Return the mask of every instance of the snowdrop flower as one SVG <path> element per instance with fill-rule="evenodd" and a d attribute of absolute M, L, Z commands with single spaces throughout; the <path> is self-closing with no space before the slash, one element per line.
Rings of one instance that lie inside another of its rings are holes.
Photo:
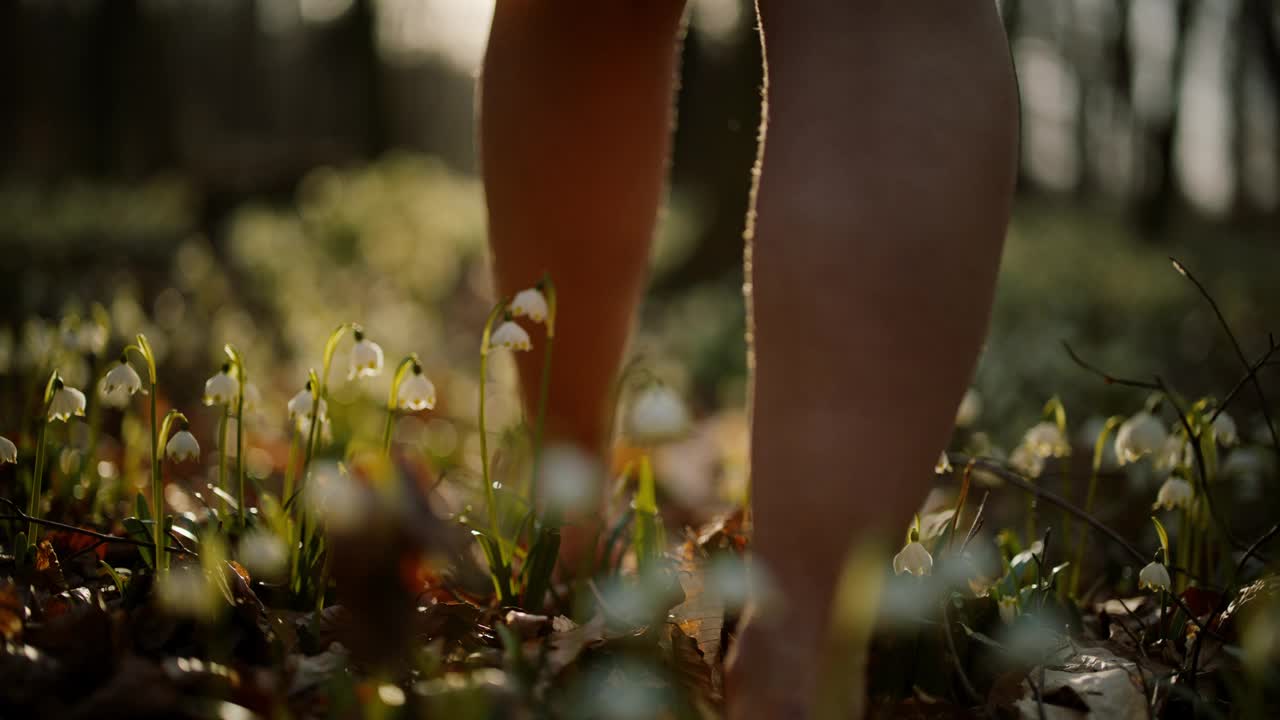
<path fill-rule="evenodd" d="M 350 366 L 349 379 L 371 376 L 375 376 L 381 373 L 383 366 L 383 351 L 379 345 L 370 340 L 366 339 L 362 331 L 355 329 L 354 334 L 355 343 L 350 351 Z"/>
<path fill-rule="evenodd" d="M 548 315 L 548 305 L 545 297 L 541 291 L 535 287 L 523 290 L 516 294 L 509 306 L 512 315 L 516 317 L 526 316 L 535 323 L 543 323 Z"/>
<path fill-rule="evenodd" d="M 434 385 L 422 372 L 421 366 L 415 362 L 412 367 L 412 372 L 410 376 L 402 381 L 398 387 L 396 403 L 398 408 L 404 410 L 417 411 L 425 409 L 434 409 L 436 402 L 436 391 Z"/>
<path fill-rule="evenodd" d="M 308 381 L 303 390 L 299 391 L 288 403 L 289 418 L 309 418 L 314 404 L 314 399 L 311 389 L 311 383 Z M 319 403 L 318 414 L 322 417 L 327 416 L 327 404 L 322 398 Z"/>
<path fill-rule="evenodd" d="M 319 431 L 317 441 L 322 445 L 327 445 L 332 443 L 332 428 L 330 420 L 327 415 L 321 414 L 319 420 Z M 311 419 L 309 414 L 297 416 L 296 422 L 299 433 L 305 438 L 309 438 L 311 429 Z"/>
<path fill-rule="evenodd" d="M 1028 429 L 1024 435 L 1023 443 L 1030 451 L 1042 458 L 1053 457 L 1061 457 L 1070 453 L 1070 446 L 1065 436 L 1055 422 L 1043 421 Z"/>
<path fill-rule="evenodd" d="M 952 472 L 953 468 L 944 449 L 941 453 L 934 469 L 936 474 L 940 475 Z"/>
<path fill-rule="evenodd" d="M 531 339 L 527 332 L 518 324 L 510 320 L 506 320 L 493 331 L 490 337 L 490 348 L 509 349 L 515 351 L 531 351 Z"/>
<path fill-rule="evenodd" d="M 1230 447 L 1236 445 L 1239 441 L 1239 436 L 1237 427 L 1233 418 L 1225 412 L 1220 412 L 1214 420 L 1212 426 L 1218 443 L 1225 447 Z"/>
<path fill-rule="evenodd" d="M 1134 462 L 1148 454 L 1154 453 L 1164 448 L 1169 435 L 1162 423 L 1153 415 L 1147 412 L 1141 412 L 1134 415 L 1119 426 L 1115 441 L 1116 452 L 1121 464 Z"/>
<path fill-rule="evenodd" d="M 1155 562 L 1151 562 L 1140 571 L 1138 583 L 1140 589 L 1149 589 L 1153 591 L 1162 590 L 1169 591 L 1171 584 L 1171 580 L 1167 568 L 1161 563 Z"/>
<path fill-rule="evenodd" d="M 80 390 L 65 386 L 60 378 L 55 380 L 54 391 L 48 410 L 48 417 L 50 421 L 57 420 L 65 422 L 72 416 L 83 416 L 86 404 L 86 398 Z"/>
<path fill-rule="evenodd" d="M 230 363 L 224 363 L 218 373 L 208 379 L 205 384 L 203 403 L 208 406 L 215 405 L 228 405 L 235 400 L 239 391 L 239 385 L 237 381 L 230 373 Z"/>
<path fill-rule="evenodd" d="M 1016 447 L 1009 458 L 1009 464 L 1015 469 L 1029 477 L 1038 477 L 1044 470 L 1044 458 L 1025 444 Z"/>
<path fill-rule="evenodd" d="M 893 567 L 895 574 L 901 574 L 908 573 L 918 577 L 928 575 L 932 572 L 933 560 L 929 553 L 919 541 L 911 541 L 893 558 Z"/>
<path fill-rule="evenodd" d="M 1153 464 L 1157 470 L 1172 471 L 1181 466 L 1191 467 L 1194 463 L 1194 452 L 1190 444 L 1181 435 L 1170 433 L 1159 451 L 1153 455 Z"/>
<path fill-rule="evenodd" d="M 122 386 L 116 386 L 109 393 L 106 389 L 105 376 L 98 384 L 98 397 L 104 406 L 118 408 L 128 407 L 131 397 L 130 393 Z"/>
<path fill-rule="evenodd" d="M 186 460 L 197 460 L 200 456 L 200 447 L 195 437 L 188 431 L 188 424 L 183 421 L 180 430 L 171 437 L 166 445 L 165 452 L 167 457 L 171 460 L 178 462 Z"/>
<path fill-rule="evenodd" d="M 959 427 L 967 427 L 973 424 L 981 413 L 983 405 L 981 397 L 975 389 L 969 388 L 965 393 L 957 409 L 955 420 L 955 425 Z"/>
<path fill-rule="evenodd" d="M 0 436 L 0 464 L 6 463 L 17 463 L 17 448 L 15 444 L 7 438 Z"/>
<path fill-rule="evenodd" d="M 689 423 L 688 414 L 683 402 L 677 393 L 669 387 L 661 384 L 654 384 L 640 392 L 631 405 L 627 418 L 627 430 L 633 441 L 643 445 L 670 439 L 680 435 L 685 431 Z"/>
<path fill-rule="evenodd" d="M 118 391 L 122 391 L 132 396 L 142 390 L 142 379 L 129 363 L 126 357 L 121 356 L 119 362 L 104 377 L 101 384 L 101 391 L 103 395 L 111 395 Z"/>
<path fill-rule="evenodd" d="M 1180 478 L 1170 477 L 1160 488 L 1153 509 L 1164 509 L 1169 510 L 1177 508 L 1188 508 L 1193 500 L 1193 488 L 1188 482 Z"/>

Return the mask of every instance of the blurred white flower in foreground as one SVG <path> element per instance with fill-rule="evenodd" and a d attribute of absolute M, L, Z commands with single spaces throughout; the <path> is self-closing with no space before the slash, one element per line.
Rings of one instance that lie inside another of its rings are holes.
<path fill-rule="evenodd" d="M 1219 413 L 1212 423 L 1212 426 L 1217 442 L 1225 447 L 1230 447 L 1236 445 L 1239 441 L 1239 436 L 1237 426 L 1233 418 L 1224 411 Z"/>
<path fill-rule="evenodd" d="M 998 604 L 998 610 L 1001 620 L 1007 624 L 1012 624 L 1015 620 L 1018 614 L 1018 606 L 1017 597 L 999 597 Z"/>
<path fill-rule="evenodd" d="M 362 331 L 356 330 L 354 334 L 355 342 L 350 353 L 350 366 L 349 379 L 378 375 L 383 369 L 383 352 L 380 346 L 365 337 Z"/>
<path fill-rule="evenodd" d="M 490 348 L 508 349 L 516 351 L 531 351 L 531 339 L 527 332 L 519 325 L 511 320 L 507 320 L 500 324 L 492 333 L 490 337 Z"/>
<path fill-rule="evenodd" d="M 548 447 L 544 452 L 537 468 L 539 493 L 548 510 L 566 514 L 582 511 L 590 512 L 594 508 L 603 471 L 593 456 L 572 445 L 559 444 Z"/>
<path fill-rule="evenodd" d="M 1188 482 L 1180 478 L 1172 477 L 1165 481 L 1159 490 L 1153 509 L 1162 509 L 1189 508 L 1193 499 L 1193 488 Z"/>
<path fill-rule="evenodd" d="M 214 618 L 218 609 L 219 592 L 207 579 L 205 574 L 201 569 L 193 567 L 174 568 L 160 577 L 157 582 L 157 602 L 170 614 L 204 620 Z"/>
<path fill-rule="evenodd" d="M 632 441 L 640 445 L 652 444 L 680 436 L 685 432 L 689 424 L 688 413 L 680 396 L 668 386 L 655 383 L 641 391 L 634 399 L 627 414 L 626 430 Z"/>
<path fill-rule="evenodd" d="M 918 577 L 931 574 L 933 564 L 933 560 L 930 554 L 919 541 L 911 541 L 893 558 L 893 567 L 895 574 L 901 574 L 908 573 Z"/>
<path fill-rule="evenodd" d="M 7 438 L 0 436 L 0 463 L 17 463 L 17 448 L 15 444 Z"/>
<path fill-rule="evenodd" d="M 531 320 L 537 323 L 545 322 L 548 312 L 548 305 L 545 297 L 541 291 L 536 288 L 528 288 L 516 294 L 509 306 L 510 311 L 514 317 L 526 316 Z"/>
<path fill-rule="evenodd" d="M 55 389 L 48 410 L 48 420 L 68 421 L 71 416 L 83 416 L 86 403 L 85 395 L 77 389 L 65 386 L 60 378 L 55 383 Z"/>
<path fill-rule="evenodd" d="M 291 398 L 288 403 L 288 413 L 291 418 L 309 418 L 314 404 L 314 397 L 311 391 L 311 385 L 309 381 L 305 387 Z M 323 418 L 327 416 L 327 404 L 322 398 L 319 402 L 318 415 Z"/>
<path fill-rule="evenodd" d="M 166 456 L 171 460 L 179 462 L 186 460 L 198 460 L 200 456 L 200 449 L 197 439 L 185 428 L 187 424 L 183 423 L 183 427 L 170 438 L 165 448 Z"/>
<path fill-rule="evenodd" d="M 1070 446 L 1063 433 L 1055 423 L 1048 421 L 1042 421 L 1027 430 L 1024 435 L 1022 444 L 1036 455 L 1042 458 L 1053 457 L 1061 457 L 1070 453 Z"/>
<path fill-rule="evenodd" d="M 415 411 L 434 408 L 436 403 L 436 390 L 433 383 L 423 374 L 421 366 L 414 362 L 410 376 L 402 381 L 397 390 L 397 405 L 399 409 Z"/>
<path fill-rule="evenodd" d="M 1158 452 L 1165 448 L 1169 434 L 1158 418 L 1147 412 L 1141 412 L 1134 415 L 1121 424 L 1117 431 L 1115 442 L 1116 452 L 1121 464 L 1134 462 L 1146 455 Z"/>
<path fill-rule="evenodd" d="M 204 390 L 203 401 L 205 405 L 226 405 L 235 400 L 239 389 L 238 383 L 235 378 L 231 376 L 229 364 L 224 364 L 219 372 L 206 381 Z"/>
<path fill-rule="evenodd" d="M 125 357 L 121 357 L 119 362 L 106 374 L 102 381 L 101 387 L 103 395 L 110 395 L 121 391 L 130 395 L 138 393 L 142 388 L 142 379 L 129 363 Z"/>
<path fill-rule="evenodd" d="M 1138 583 L 1140 589 L 1149 589 L 1153 591 L 1162 590 L 1169 590 L 1171 585 L 1171 580 L 1167 569 L 1162 563 L 1151 562 L 1140 571 Z"/>
<path fill-rule="evenodd" d="M 284 578 L 289 559 L 286 545 L 273 533 L 263 530 L 253 530 L 242 537 L 239 544 L 239 560 L 254 578 L 271 581 L 278 581 Z"/>
<path fill-rule="evenodd" d="M 981 397 L 975 389 L 969 388 L 965 393 L 957 409 L 955 420 L 955 425 L 959 427 L 968 427 L 974 424 L 981 413 L 983 406 Z"/>

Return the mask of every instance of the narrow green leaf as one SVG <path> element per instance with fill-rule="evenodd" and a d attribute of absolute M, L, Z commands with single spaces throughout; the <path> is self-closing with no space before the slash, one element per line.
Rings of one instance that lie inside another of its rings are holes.
<path fill-rule="evenodd" d="M 1152 515 L 1151 519 L 1154 524 L 1159 537 L 1163 553 L 1163 559 L 1166 564 L 1170 559 L 1170 545 L 1168 533 L 1160 521 Z"/>

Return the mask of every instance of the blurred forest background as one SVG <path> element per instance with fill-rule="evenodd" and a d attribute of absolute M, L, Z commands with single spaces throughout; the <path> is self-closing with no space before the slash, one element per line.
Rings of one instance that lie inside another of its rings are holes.
<path fill-rule="evenodd" d="M 485 296 L 483 199 L 478 179 L 471 107 L 493 0 L 0 0 L 0 373 L 34 362 L 61 315 L 103 300 L 121 338 L 140 328 L 159 338 L 168 373 L 189 375 L 193 403 L 225 340 L 248 349 L 251 363 L 278 357 L 277 383 L 287 396 L 339 320 L 362 320 L 395 358 L 406 349 L 426 350 L 428 364 L 454 363 L 473 354 Z M 979 424 L 1012 442 L 1053 392 L 1089 412 L 1130 411 L 1141 400 L 1105 387 L 1069 363 L 1060 339 L 1120 375 L 1162 373 L 1189 393 L 1226 392 L 1239 367 L 1212 314 L 1165 258 L 1174 254 L 1207 281 L 1250 354 L 1276 325 L 1280 296 L 1280 10 L 1269 0 L 1004 0 L 1001 4 L 1020 80 L 1024 123 L 1022 177 L 990 340 L 976 381 L 986 403 Z M 749 0 L 692 0 L 680 91 L 670 207 L 661 233 L 639 347 L 664 360 L 703 410 L 742 405 L 744 382 L 740 241 L 759 116 L 760 57 Z M 1248 422 L 1250 398 L 1242 397 L 1237 416 Z"/>

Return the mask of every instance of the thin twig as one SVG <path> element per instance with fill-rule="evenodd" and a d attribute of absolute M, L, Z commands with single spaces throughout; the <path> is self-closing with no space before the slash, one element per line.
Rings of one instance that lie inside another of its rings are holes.
<path fill-rule="evenodd" d="M 1151 390 L 1161 390 L 1160 385 L 1153 382 L 1117 377 L 1106 372 L 1082 359 L 1064 339 L 1062 344 L 1068 354 L 1075 363 L 1084 369 L 1098 376 L 1107 384 L 1113 384 Z"/>
<path fill-rule="evenodd" d="M 98 539 L 100 544 L 104 543 L 119 543 L 154 549 L 155 545 L 153 541 L 112 535 L 50 520 L 30 516 L 9 499 L 0 497 L 0 501 L 9 506 L 15 514 L 0 516 L 0 520 L 18 520 Z M 198 557 L 195 553 L 180 547 L 166 547 L 167 550 L 189 554 L 194 557 Z M 73 557 L 81 553 L 77 552 Z"/>
<path fill-rule="evenodd" d="M 1202 283 L 1176 258 L 1169 257 L 1174 267 L 1178 272 L 1192 282 L 1214 312 L 1230 342 L 1238 359 L 1248 372 L 1248 376 L 1258 398 L 1260 409 L 1268 428 L 1278 463 L 1280 463 L 1280 435 L 1277 431 L 1269 410 L 1267 399 L 1255 371 L 1246 358 L 1241 345 L 1215 300 Z M 1269 335 L 1269 345 L 1274 348 L 1274 338 Z"/>

